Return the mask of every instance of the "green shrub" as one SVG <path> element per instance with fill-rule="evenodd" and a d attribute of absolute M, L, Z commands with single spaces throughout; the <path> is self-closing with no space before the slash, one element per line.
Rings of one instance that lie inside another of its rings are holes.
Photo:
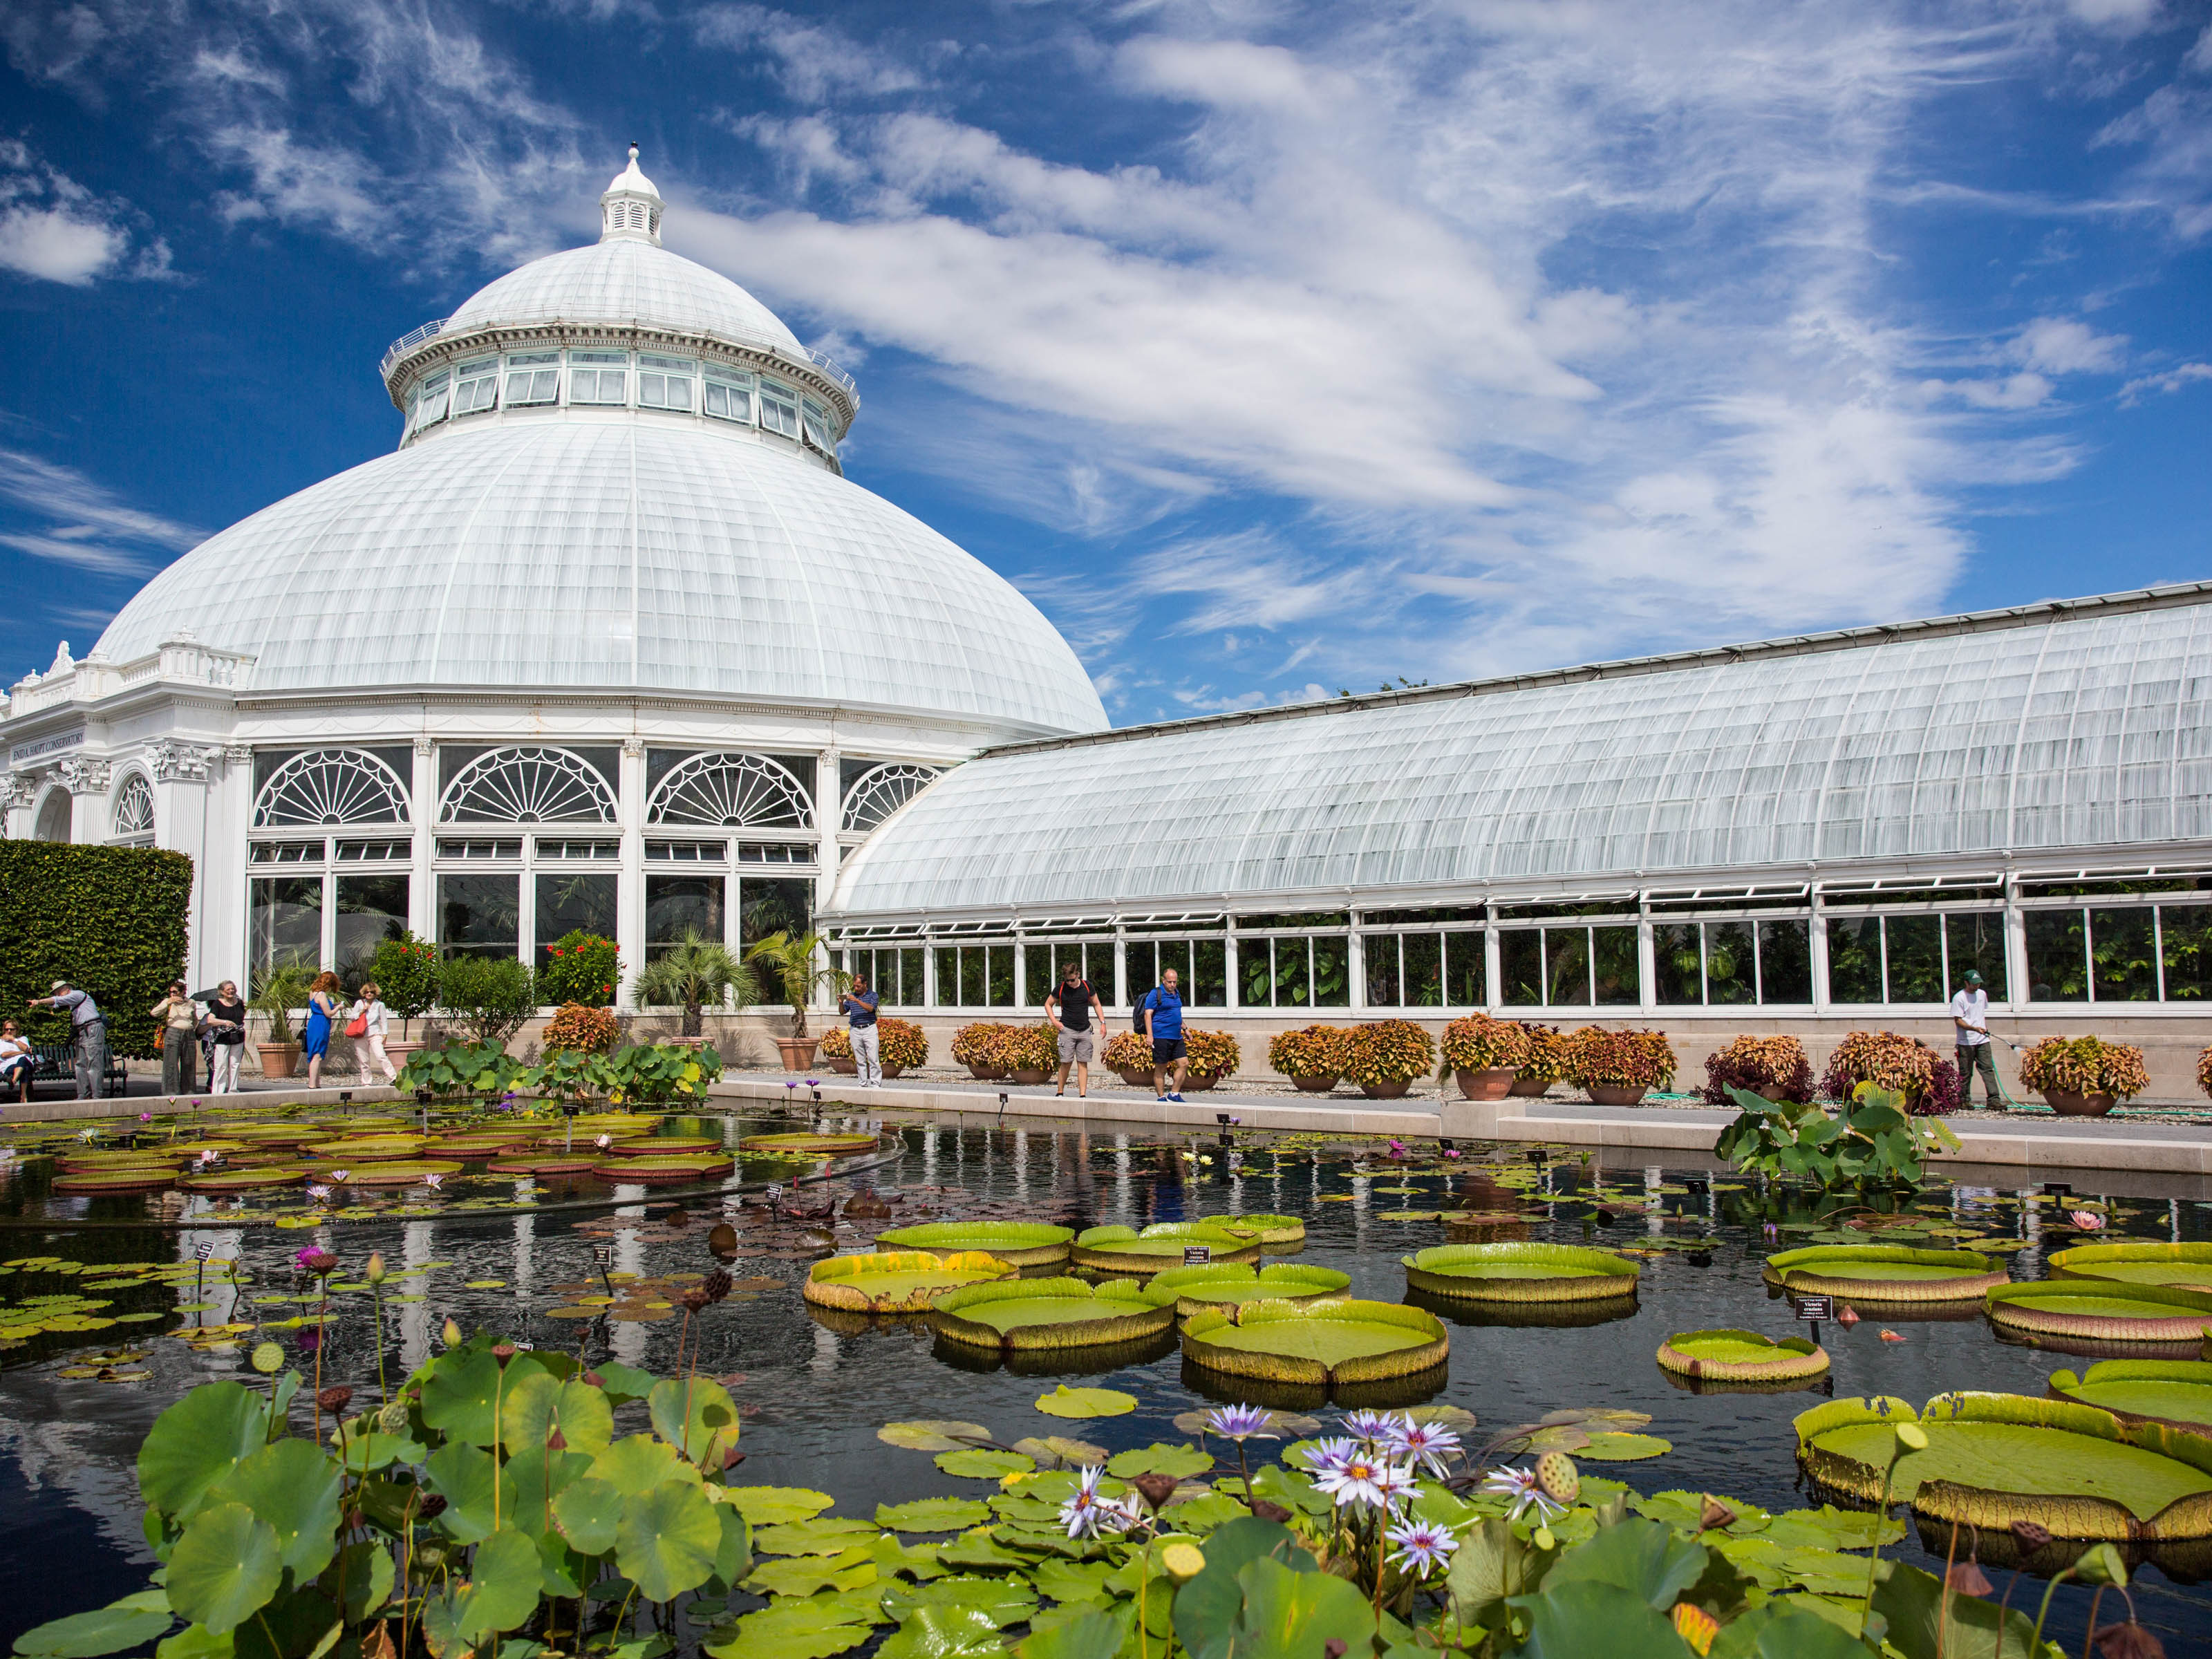
<path fill-rule="evenodd" d="M 535 1014 L 538 1006 L 534 976 L 527 966 L 514 957 L 455 955 L 447 957 L 441 973 L 440 1005 L 449 1019 L 466 1031 L 475 1042 L 500 1048 Z"/>
<path fill-rule="evenodd" d="M 46 996 L 53 979 L 65 979 L 93 997 L 106 1017 L 109 1046 L 118 1055 L 153 1056 L 155 1023 L 148 1011 L 185 968 L 191 860 L 171 851 L 0 840 L 0 999 L 33 1042 L 65 1042 L 70 1036 L 67 1012 L 21 1012 L 28 1000 Z"/>

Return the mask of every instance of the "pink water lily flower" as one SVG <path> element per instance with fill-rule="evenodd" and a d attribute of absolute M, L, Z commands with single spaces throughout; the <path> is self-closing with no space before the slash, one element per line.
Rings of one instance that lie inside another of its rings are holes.
<path fill-rule="evenodd" d="M 2069 1220 L 2075 1228 L 2084 1231 L 2094 1231 L 2102 1230 L 2106 1224 L 2104 1218 L 2093 1212 L 2079 1210 L 2070 1212 Z"/>

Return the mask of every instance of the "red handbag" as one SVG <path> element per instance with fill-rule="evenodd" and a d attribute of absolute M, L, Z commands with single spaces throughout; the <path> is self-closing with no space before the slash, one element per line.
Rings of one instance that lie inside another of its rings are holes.
<path fill-rule="evenodd" d="M 364 1012 L 349 1022 L 344 1029 L 344 1034 L 350 1038 L 359 1038 L 366 1036 L 368 1029 L 368 1015 Z"/>

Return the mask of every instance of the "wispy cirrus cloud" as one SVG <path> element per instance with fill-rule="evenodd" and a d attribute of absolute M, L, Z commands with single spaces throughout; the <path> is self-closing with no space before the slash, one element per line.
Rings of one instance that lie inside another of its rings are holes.
<path fill-rule="evenodd" d="M 39 559 L 102 575 L 144 575 L 203 539 L 207 532 L 131 506 L 112 489 L 76 469 L 20 448 L 0 445 L 0 501 L 12 509 L 13 524 L 0 523 L 0 544 Z"/>

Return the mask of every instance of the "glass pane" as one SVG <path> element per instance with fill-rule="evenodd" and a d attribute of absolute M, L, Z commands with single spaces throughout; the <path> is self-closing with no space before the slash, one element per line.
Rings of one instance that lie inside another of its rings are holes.
<path fill-rule="evenodd" d="M 988 962 L 986 946 L 963 946 L 959 951 L 959 1004 L 967 1007 L 981 1007 L 988 1005 Z"/>
<path fill-rule="evenodd" d="M 1277 1007 L 1305 1007 L 1310 1006 L 1310 940 L 1300 938 L 1278 938 L 1273 940 L 1274 986 L 1273 1002 Z"/>
<path fill-rule="evenodd" d="M 1595 978 L 1595 1000 L 1599 1005 L 1611 1006 L 1636 1006 L 1641 1001 L 1636 931 L 1635 927 L 1599 927 L 1591 929 Z"/>
<path fill-rule="evenodd" d="M 1429 1007 L 1441 1006 L 1444 1000 L 1442 966 L 1442 938 L 1439 934 L 1407 934 L 1401 937 L 1405 1006 Z"/>
<path fill-rule="evenodd" d="M 2164 996 L 2167 1001 L 2200 1001 L 2212 995 L 2212 906 L 2160 906 L 2159 915 L 2164 964 Z"/>
<path fill-rule="evenodd" d="M 1366 984 L 1366 1006 L 1376 1008 L 1395 1008 L 1402 1006 L 1400 977 L 1399 939 L 1396 935 L 1376 934 L 1365 936 L 1363 942 Z"/>
<path fill-rule="evenodd" d="M 1810 1004 L 1811 983 L 1809 953 L 1809 920 L 1785 920 L 1758 922 L 1757 929 L 1759 956 L 1761 1001 L 1770 1004 Z"/>
<path fill-rule="evenodd" d="M 805 879 L 779 879 L 747 876 L 742 878 L 739 898 L 740 943 L 745 947 L 776 932 L 799 936 L 806 933 L 811 917 L 813 883 Z"/>
<path fill-rule="evenodd" d="M 1893 916 L 1885 917 L 1887 1001 L 1893 1003 L 1948 1001 L 1943 986 L 1940 948 L 1940 919 L 1935 916 Z"/>
<path fill-rule="evenodd" d="M 536 878 L 536 961 L 541 969 L 550 961 L 546 948 L 575 929 L 611 939 L 616 934 L 618 877 L 613 873 L 539 873 Z"/>
<path fill-rule="evenodd" d="M 1543 929 L 1548 1005 L 1559 1006 L 1587 1006 L 1590 1001 L 1589 928 Z"/>
<path fill-rule="evenodd" d="M 320 964 L 323 879 L 318 876 L 303 878 L 257 878 L 251 883 L 250 928 L 253 975 L 257 978 L 269 969 L 292 966 L 313 968 Z"/>
<path fill-rule="evenodd" d="M 936 950 L 936 1006 L 949 1007 L 957 1006 L 959 1001 L 958 951 L 955 949 L 942 947 Z"/>
<path fill-rule="evenodd" d="M 1013 947 L 1008 945 L 989 946 L 987 950 L 988 1000 L 990 1006 L 1010 1007 L 1015 1005 Z"/>
<path fill-rule="evenodd" d="M 1656 1002 L 1663 1006 L 1698 1006 L 1703 1002 L 1698 929 L 1695 923 L 1656 923 L 1653 927 Z"/>
<path fill-rule="evenodd" d="M 724 878 L 718 877 L 648 875 L 645 881 L 647 959 L 663 954 L 668 946 L 681 940 L 687 932 L 695 932 L 707 941 L 719 945 L 724 940 Z"/>
<path fill-rule="evenodd" d="M 2003 918 L 2001 912 L 1952 915 L 1944 918 L 1948 975 L 1954 990 L 1959 988 L 1966 972 L 1972 969 L 1983 975 L 1985 992 L 1992 1003 L 2003 1002 L 2008 997 Z"/>
<path fill-rule="evenodd" d="M 1446 998 L 1449 1006 L 1458 1007 L 1482 1007 L 1489 1005 L 1485 985 L 1484 935 L 1479 933 L 1456 933 L 1444 936 Z"/>
<path fill-rule="evenodd" d="M 2082 1001 L 2087 1000 L 2084 913 L 2080 910 L 2027 910 L 2023 915 L 2027 965 L 2030 978 L 2029 998 L 2035 1001 Z"/>
<path fill-rule="evenodd" d="M 491 957 L 517 955 L 519 940 L 520 875 L 507 874 L 443 874 L 439 877 L 439 941 L 450 953 Z"/>
<path fill-rule="evenodd" d="M 1755 989 L 1753 928 L 1747 921 L 1705 923 L 1705 978 L 1707 1001 L 1711 1006 L 1742 1005 L 1755 1001 Z"/>
<path fill-rule="evenodd" d="M 2095 971 L 2094 997 L 2100 1001 L 2154 1001 L 2157 994 L 2153 913 L 2148 907 L 2091 912 L 2091 937 Z"/>
<path fill-rule="evenodd" d="M 894 953 L 898 961 L 901 977 L 899 1001 L 903 1006 L 919 1007 L 925 1004 L 925 951 L 920 948 L 904 948 Z"/>
<path fill-rule="evenodd" d="M 1225 1007 L 1225 943 L 1219 939 L 1193 941 L 1193 974 L 1189 983 L 1193 1005 L 1207 1007 Z"/>
<path fill-rule="evenodd" d="M 1867 916 L 1831 917 L 1826 922 L 1829 963 L 1829 1000 L 1835 1004 L 1878 1004 L 1882 1000 L 1879 919 Z"/>
<path fill-rule="evenodd" d="M 1240 1006 L 1271 1006 L 1273 1000 L 1272 940 L 1246 938 L 1239 941 Z M 1128 961 L 1132 995 L 1135 994 L 1135 988 L 1146 982 L 1139 977 L 1137 953 L 1140 946 L 1133 941 L 1128 945 Z"/>
<path fill-rule="evenodd" d="M 1126 959 L 1129 996 L 1132 1000 L 1140 998 L 1158 983 L 1156 951 L 1153 941 L 1133 939 L 1127 942 Z M 1263 943 L 1261 959 L 1263 969 L 1267 959 Z M 1261 1000 L 1265 1003 L 1265 990 L 1263 983 Z"/>
<path fill-rule="evenodd" d="M 1511 1006 L 1540 1006 L 1544 997 L 1541 931 L 1538 930 L 1506 930 L 1499 934 L 1499 957 L 1503 990 L 1500 1001 Z"/>
<path fill-rule="evenodd" d="M 1349 941 L 1345 935 L 1316 937 L 1312 940 L 1312 1004 L 1317 1007 L 1345 1007 L 1349 1006 Z"/>
<path fill-rule="evenodd" d="M 407 931 L 410 879 L 404 873 L 338 877 L 336 883 L 337 904 L 335 961 L 343 982 L 350 987 L 368 975 L 370 959 L 379 943 Z"/>

